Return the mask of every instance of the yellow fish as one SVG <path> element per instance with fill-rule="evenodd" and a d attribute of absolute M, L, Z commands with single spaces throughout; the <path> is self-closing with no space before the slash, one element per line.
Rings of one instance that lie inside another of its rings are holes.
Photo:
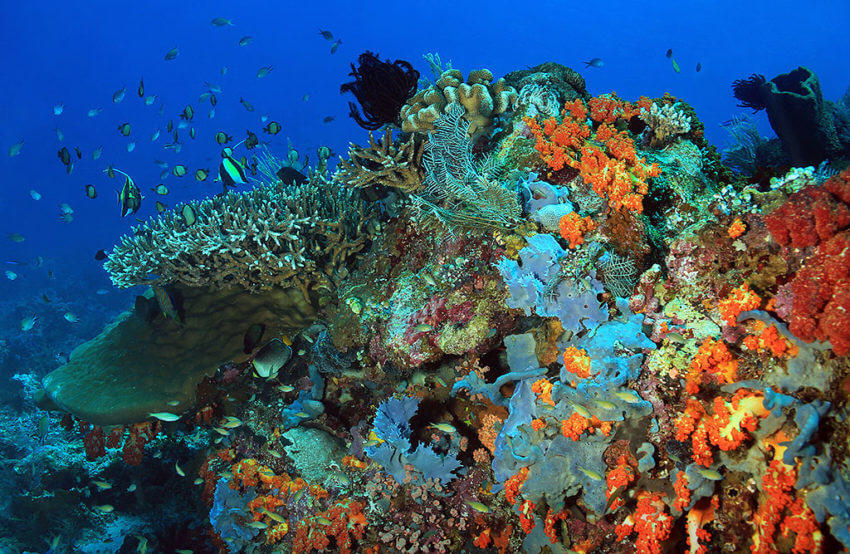
<path fill-rule="evenodd" d="M 154 413 L 149 413 L 148 415 L 162 421 L 167 422 L 173 422 L 179 420 L 181 416 L 172 413 L 166 412 L 158 412 Z"/>
<path fill-rule="evenodd" d="M 176 472 L 179 476 L 184 477 L 186 476 L 185 472 L 181 469 L 179 465 L 175 462 L 175 468 Z"/>
<path fill-rule="evenodd" d="M 603 477 L 598 473 L 594 471 L 585 468 L 581 466 L 577 466 L 580 471 L 593 480 L 602 481 Z"/>
<path fill-rule="evenodd" d="M 110 513 L 114 511 L 114 507 L 112 505 L 106 504 L 104 505 L 94 506 L 94 509 L 100 512 L 105 513 Z"/>
<path fill-rule="evenodd" d="M 479 502 L 473 501 L 467 501 L 468 505 L 475 510 L 482 513 L 490 513 L 492 510 L 487 506 Z"/>
<path fill-rule="evenodd" d="M 456 433 L 457 431 L 455 427 L 447 423 L 443 422 L 441 423 L 435 423 L 430 425 L 429 427 L 448 433 Z"/>

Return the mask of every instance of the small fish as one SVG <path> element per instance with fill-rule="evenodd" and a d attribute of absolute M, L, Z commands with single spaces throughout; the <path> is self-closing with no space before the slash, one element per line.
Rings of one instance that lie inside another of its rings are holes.
<path fill-rule="evenodd" d="M 95 149 L 92 153 L 92 160 L 96 160 L 100 158 L 103 152 L 103 146 L 99 146 L 99 147 Z"/>
<path fill-rule="evenodd" d="M 238 40 L 238 45 L 241 47 L 247 46 L 253 42 L 253 37 L 249 36 L 244 36 Z"/>
<path fill-rule="evenodd" d="M 41 199 L 43 197 L 40 193 L 33 189 L 31 189 L 29 193 L 32 198 L 32 199 L 37 201 Z"/>
<path fill-rule="evenodd" d="M 131 124 L 129 123 L 123 123 L 118 126 L 118 127 L 119 132 L 124 136 L 129 136 L 131 133 Z"/>
<path fill-rule="evenodd" d="M 200 485 L 204 483 L 204 479 L 200 478 L 196 478 L 193 482 L 194 485 Z"/>
<path fill-rule="evenodd" d="M 136 549 L 139 554 L 146 554 L 148 546 L 148 539 L 140 535 L 133 535 L 138 539 L 137 549 Z"/>
<path fill-rule="evenodd" d="M 78 147 L 74 147 L 74 149 L 78 159 L 81 159 L 82 157 L 82 152 L 80 148 Z"/>
<path fill-rule="evenodd" d="M 157 100 L 158 96 L 156 95 L 150 95 L 146 97 L 144 101 L 145 105 L 149 106 L 153 104 Z"/>
<path fill-rule="evenodd" d="M 186 175 L 187 169 L 185 166 L 181 165 L 177 165 L 172 168 L 172 174 L 178 177 L 182 177 Z"/>
<path fill-rule="evenodd" d="M 171 120 L 170 119 L 168 123 L 166 126 L 166 131 L 169 133 L 171 133 L 173 129 L 173 121 Z"/>
<path fill-rule="evenodd" d="M 247 101 L 242 97 L 240 97 L 240 102 L 243 106 L 248 112 L 254 112 L 255 108 Z"/>
<path fill-rule="evenodd" d="M 178 476 L 183 477 L 187 476 L 186 475 L 184 471 L 180 468 L 179 464 L 175 462 L 175 470 Z"/>
<path fill-rule="evenodd" d="M 334 121 L 335 117 L 336 116 L 327 116 L 323 118 L 322 122 L 326 124 L 331 122 Z"/>
<path fill-rule="evenodd" d="M 278 452 L 276 450 L 270 449 L 269 448 L 268 452 L 270 455 L 276 458 L 281 459 L 282 457 L 282 455 Z"/>
<path fill-rule="evenodd" d="M 105 295 L 109 293 L 109 290 L 105 289 L 97 289 L 96 292 L 96 294 L 101 295 Z"/>
<path fill-rule="evenodd" d="M 144 85 L 143 78 L 140 78 L 140 82 L 138 87 L 137 90 L 137 94 L 139 98 L 143 98 L 144 96 Z"/>
<path fill-rule="evenodd" d="M 222 69 L 221 67 L 220 72 L 222 76 L 226 75 L 228 71 L 228 67 L 226 66 L 222 66 Z"/>
<path fill-rule="evenodd" d="M 19 233 L 14 232 L 12 233 L 8 233 L 6 238 L 13 242 L 20 243 L 24 241 L 25 237 Z"/>
<path fill-rule="evenodd" d="M 574 408 L 575 412 L 579 414 L 580 416 L 588 419 L 592 417 L 592 416 L 588 409 L 580 404 L 574 403 L 569 404 Z"/>
<path fill-rule="evenodd" d="M 260 530 L 268 528 L 268 524 L 264 523 L 260 521 L 253 521 L 245 525 L 249 527 L 256 529 L 260 529 Z"/>
<path fill-rule="evenodd" d="M 274 521 L 278 523 L 282 523 L 287 520 L 279 514 L 271 512 L 264 508 L 259 511 Z"/>
<path fill-rule="evenodd" d="M 106 504 L 102 505 L 94 506 L 94 509 L 100 512 L 105 513 L 110 513 L 114 511 L 114 507 L 113 506 L 108 504 Z"/>
<path fill-rule="evenodd" d="M 232 136 L 228 135 L 224 132 L 220 131 L 215 134 L 214 139 L 215 137 L 215 142 L 219 144 L 219 145 L 223 145 L 231 141 L 233 138 Z"/>
<path fill-rule="evenodd" d="M 173 60 L 179 55 L 179 49 L 175 47 L 165 53 L 164 60 L 168 61 Z"/>
<path fill-rule="evenodd" d="M 295 417 L 304 418 L 308 418 L 311 416 L 310 415 L 303 411 L 300 411 L 293 414 Z"/>
<path fill-rule="evenodd" d="M 210 169 L 198 169 L 195 173 L 195 177 L 197 181 L 202 182 L 206 180 L 208 176 L 209 170 Z"/>
<path fill-rule="evenodd" d="M 277 387 L 280 392 L 284 393 L 288 393 L 294 391 L 294 387 L 290 385 L 281 385 Z"/>
<path fill-rule="evenodd" d="M 622 400 L 628 403 L 633 404 L 641 402 L 641 398 L 637 394 L 630 390 L 625 391 L 615 391 L 613 394 Z"/>
<path fill-rule="evenodd" d="M 54 129 L 56 134 L 57 138 L 60 142 L 64 140 L 64 134 L 58 127 Z"/>
<path fill-rule="evenodd" d="M 583 473 L 590 478 L 598 481 L 602 481 L 605 479 L 600 474 L 594 471 L 585 468 L 577 464 L 577 468 Z"/>
<path fill-rule="evenodd" d="M 190 549 L 178 549 L 174 551 L 177 554 L 193 554 L 194 551 Z"/>
<path fill-rule="evenodd" d="M 270 65 L 268 66 L 264 66 L 259 69 L 256 74 L 257 78 L 263 78 L 267 76 L 274 68 L 274 66 Z"/>
<path fill-rule="evenodd" d="M 696 65 L 695 71 L 698 72 L 700 72 L 702 68 L 701 62 L 698 62 Z"/>
<path fill-rule="evenodd" d="M 612 410 L 616 409 L 616 405 L 609 401 L 595 399 L 594 402 L 599 408 L 606 410 Z"/>
<path fill-rule="evenodd" d="M 53 114 L 57 116 L 61 115 L 63 113 L 65 105 L 61 103 L 53 106 Z"/>
<path fill-rule="evenodd" d="M 107 253 L 102 249 L 96 252 L 94 256 L 95 260 L 100 261 L 107 258 Z"/>
<path fill-rule="evenodd" d="M 190 130 L 190 139 L 194 140 L 196 137 L 196 131 L 194 127 L 191 127 Z"/>
<path fill-rule="evenodd" d="M 425 333 L 429 332 L 433 330 L 433 326 L 432 326 L 428 324 L 422 323 L 415 326 L 414 325 L 413 331 L 419 333 Z"/>
<path fill-rule="evenodd" d="M 14 272 L 10 270 L 5 270 L 5 275 L 9 280 L 13 281 L 18 278 L 18 275 Z"/>
<path fill-rule="evenodd" d="M 156 194 L 161 195 L 165 195 L 169 194 L 169 189 L 163 184 L 159 184 L 153 189 L 152 189 Z"/>
<path fill-rule="evenodd" d="M 229 26 L 233 26 L 233 24 L 231 20 L 221 17 L 215 17 L 211 22 L 211 24 L 218 27 Z"/>
<path fill-rule="evenodd" d="M 310 94 L 304 94 L 302 97 L 302 101 L 305 102 L 307 102 L 310 98 Z"/>
<path fill-rule="evenodd" d="M 21 151 L 24 141 L 22 138 L 20 141 L 16 143 L 11 146 L 8 152 L 8 157 L 14 157 L 19 155 Z"/>
<path fill-rule="evenodd" d="M 126 491 L 131 493 L 137 490 L 137 485 L 134 483 L 133 483 L 127 487 Z"/>
<path fill-rule="evenodd" d="M 127 152 L 131 152 L 135 149 L 136 143 L 135 141 L 130 141 L 126 146 L 126 148 Z"/>
<path fill-rule="evenodd" d="M 229 187 L 234 187 L 238 184 L 242 185 L 247 184 L 247 177 L 245 173 L 245 169 L 243 165 L 232 157 L 232 151 L 228 146 L 222 150 L 222 160 L 219 167 L 218 176 L 225 190 Z"/>
<path fill-rule="evenodd" d="M 263 131 L 271 135 L 275 135 L 279 133 L 281 129 L 281 125 L 275 121 L 270 121 L 266 127 L 264 127 Z"/>
<path fill-rule="evenodd" d="M 676 60 L 671 58 L 673 68 L 676 73 L 680 73 L 682 71 L 681 70 Z"/>
<path fill-rule="evenodd" d="M 700 475 L 706 479 L 714 481 L 718 481 L 723 479 L 722 475 L 718 471 L 714 469 L 698 466 L 696 470 Z"/>
<path fill-rule="evenodd" d="M 63 214 L 73 214 L 74 212 L 73 208 L 69 205 L 66 203 L 62 203 L 59 205 L 60 211 Z"/>
<path fill-rule="evenodd" d="M 604 66 L 604 61 L 600 58 L 592 58 L 592 59 L 584 62 L 586 66 L 586 67 L 601 68 Z"/>
<path fill-rule="evenodd" d="M 158 129 L 152 134 L 151 139 L 152 143 L 153 142 L 157 140 L 160 136 L 160 130 Z"/>
<path fill-rule="evenodd" d="M 673 50 L 672 49 L 668 49 L 666 52 L 666 56 L 668 59 L 672 58 L 673 52 Z"/>
<path fill-rule="evenodd" d="M 181 210 L 181 215 L 186 225 L 189 226 L 193 225 L 196 221 L 196 216 L 194 208 L 189 204 L 183 206 Z"/>
<path fill-rule="evenodd" d="M 75 323 L 79 322 L 79 317 L 75 314 L 74 313 L 69 311 L 64 314 L 63 313 L 63 318 L 67 321 L 71 323 Z"/>
<path fill-rule="evenodd" d="M 252 149 L 259 144 L 259 140 L 255 134 L 249 130 L 247 130 L 247 137 L 244 142 L 246 149 Z"/>
<path fill-rule="evenodd" d="M 215 118 L 216 110 L 215 108 L 211 108 L 208 113 L 208 117 L 209 119 L 213 119 Z"/>
<path fill-rule="evenodd" d="M 430 425 L 429 427 L 439 430 L 446 433 L 457 433 L 456 428 L 450 424 L 443 422 L 439 423 L 435 423 Z"/>
<path fill-rule="evenodd" d="M 163 212 L 167 211 L 168 207 L 163 203 L 159 201 L 156 201 L 155 206 L 158 214 L 159 213 L 163 213 Z"/>
<path fill-rule="evenodd" d="M 220 93 L 222 92 L 222 88 L 218 85 L 213 83 L 205 82 L 205 86 L 210 93 Z"/>
<path fill-rule="evenodd" d="M 107 490 L 112 488 L 111 484 L 105 481 L 99 480 L 93 480 L 92 483 L 96 486 L 98 490 Z"/>
<path fill-rule="evenodd" d="M 479 512 L 484 513 L 490 513 L 492 510 L 486 505 L 482 503 L 475 501 L 470 501 L 467 501 L 467 503 L 470 507 Z"/>
<path fill-rule="evenodd" d="M 182 323 L 179 313 L 175 309 L 170 295 L 165 287 L 154 284 L 151 287 L 160 310 L 164 316 L 180 323 Z"/>
<path fill-rule="evenodd" d="M 71 165 L 71 156 L 69 151 L 66 146 L 58 151 L 57 155 L 63 164 L 67 166 Z"/>
<path fill-rule="evenodd" d="M 227 436 L 231 433 L 229 431 L 223 428 L 219 427 L 213 427 L 213 430 L 217 433 L 223 436 Z"/>
<path fill-rule="evenodd" d="M 217 104 L 217 97 L 215 94 L 211 94 L 209 98 L 210 103 L 212 107 L 215 107 Z"/>
<path fill-rule="evenodd" d="M 225 428 L 230 429 L 235 428 L 241 426 L 243 422 L 239 419 L 235 417 L 231 416 L 225 416 L 225 421 L 222 426 Z"/>
<path fill-rule="evenodd" d="M 336 41 L 332 43 L 330 51 L 330 54 L 334 54 L 342 43 L 341 39 L 337 39 Z"/>
<path fill-rule="evenodd" d="M 194 114 L 194 111 L 191 105 L 187 105 L 184 109 L 180 115 L 180 118 L 185 120 L 188 121 L 192 119 Z"/>
<path fill-rule="evenodd" d="M 22 319 L 20 325 L 21 330 L 26 332 L 32 330 L 38 320 L 38 316 L 34 315 L 27 318 Z"/>
<path fill-rule="evenodd" d="M 333 523 L 329 519 L 323 516 L 314 516 L 314 520 L 318 523 L 322 525 L 330 525 Z"/>
<path fill-rule="evenodd" d="M 86 196 L 91 199 L 93 199 L 97 197 L 97 192 L 95 187 L 91 184 L 87 184 L 84 188 Z"/>
<path fill-rule="evenodd" d="M 113 103 L 119 103 L 124 99 L 126 92 L 126 87 L 123 87 L 123 88 L 113 93 L 112 97 Z"/>
<path fill-rule="evenodd" d="M 179 420 L 181 416 L 168 412 L 157 412 L 153 413 L 149 413 L 148 415 L 157 419 L 161 421 L 168 422 L 173 422 Z"/>
<path fill-rule="evenodd" d="M 322 38 L 326 40 L 331 41 L 333 40 L 333 35 L 331 31 L 327 30 L 323 30 L 319 29 L 319 34 Z"/>
<path fill-rule="evenodd" d="M 95 117 L 101 113 L 103 109 L 101 108 L 93 108 L 88 110 L 87 115 L 89 117 Z"/>

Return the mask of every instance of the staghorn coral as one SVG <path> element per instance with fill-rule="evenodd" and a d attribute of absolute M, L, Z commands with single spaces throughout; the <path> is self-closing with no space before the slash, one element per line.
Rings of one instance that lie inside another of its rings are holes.
<path fill-rule="evenodd" d="M 432 87 L 417 92 L 401 109 L 402 131 L 407 132 L 427 132 L 435 129 L 437 120 L 454 105 L 464 108 L 464 117 L 469 123 L 467 130 L 470 137 L 476 138 L 491 126 L 494 117 L 505 112 L 516 104 L 517 92 L 501 78 L 492 84 L 493 76 L 489 70 L 485 69 L 471 71 L 465 83 L 461 72 L 455 69 L 445 70 Z"/>
<path fill-rule="evenodd" d="M 349 186 L 360 188 L 379 186 L 395 188 L 405 192 L 415 192 L 423 188 L 423 171 L 421 163 L 425 142 L 417 139 L 416 135 L 411 135 L 409 139 L 397 145 L 393 143 L 392 130 L 387 128 L 379 144 L 369 132 L 369 147 L 361 147 L 350 142 L 348 162 L 340 158 L 334 179 Z"/>
<path fill-rule="evenodd" d="M 672 105 L 666 104 L 661 106 L 654 102 L 649 110 L 641 108 L 639 118 L 649 126 L 650 147 L 658 148 L 669 144 L 679 136 L 691 131 L 691 118 Z"/>
<path fill-rule="evenodd" d="M 236 285 L 252 291 L 296 286 L 309 298 L 309 289 L 334 287 L 340 278 L 347 274 L 346 263 L 363 248 L 369 238 L 367 223 L 372 211 L 359 197 L 359 193 L 314 173 L 303 185 L 284 185 L 280 182 L 263 184 L 245 192 L 232 192 L 198 202 L 194 201 L 133 229 L 133 234 L 123 236 L 104 264 L 114 284 L 123 288 L 141 284 L 178 282 L 194 287 L 226 288 Z M 193 222 L 187 221 L 187 213 L 192 214 Z"/>

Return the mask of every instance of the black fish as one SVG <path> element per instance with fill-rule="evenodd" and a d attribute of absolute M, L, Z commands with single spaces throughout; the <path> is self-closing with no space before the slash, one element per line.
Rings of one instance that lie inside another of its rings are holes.
<path fill-rule="evenodd" d="M 276 173 L 276 174 L 284 184 L 293 184 L 300 185 L 307 182 L 307 177 L 300 172 L 290 167 L 281 167 Z"/>
<path fill-rule="evenodd" d="M 101 249 L 96 252 L 94 256 L 95 260 L 99 261 L 104 259 L 107 258 L 107 254 L 106 254 L 105 250 Z"/>
<path fill-rule="evenodd" d="M 255 134 L 249 130 L 247 130 L 247 137 L 244 142 L 246 149 L 252 149 L 259 144 L 259 140 Z"/>
<path fill-rule="evenodd" d="M 71 162 L 71 156 L 69 151 L 66 146 L 58 151 L 57 155 L 64 165 L 68 166 Z"/>
<path fill-rule="evenodd" d="M 265 324 L 252 324 L 245 333 L 243 339 L 243 352 L 246 354 L 250 354 L 259 344 L 264 334 L 265 328 Z"/>
<path fill-rule="evenodd" d="M 673 53 L 672 49 L 668 49 L 666 52 L 666 57 L 668 58 L 672 58 Z"/>
<path fill-rule="evenodd" d="M 702 67 L 701 64 L 701 62 L 698 62 L 696 66 L 696 72 L 700 72 Z"/>

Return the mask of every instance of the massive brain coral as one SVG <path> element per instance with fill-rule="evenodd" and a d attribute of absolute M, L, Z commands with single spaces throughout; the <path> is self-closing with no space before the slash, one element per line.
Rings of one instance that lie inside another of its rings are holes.
<path fill-rule="evenodd" d="M 517 99 L 517 91 L 502 78 L 493 83 L 493 75 L 489 70 L 485 69 L 471 71 L 465 83 L 461 72 L 455 69 L 444 71 L 434 85 L 415 94 L 401 109 L 402 132 L 426 132 L 435 130 L 435 122 L 443 113 L 447 113 L 450 105 L 459 104 L 466 110 L 465 117 L 470 123 L 468 132 L 471 137 L 476 137 L 491 125 L 493 117 L 502 113 L 513 107 Z"/>
<path fill-rule="evenodd" d="M 120 287 L 157 283 L 181 283 L 193 287 L 225 288 L 235 284 L 252 291 L 296 286 L 307 296 L 310 289 L 333 287 L 347 273 L 346 262 L 364 247 L 369 239 L 368 222 L 371 211 L 360 198 L 359 192 L 314 175 L 305 184 L 285 185 L 280 182 L 261 185 L 244 192 L 233 192 L 200 201 L 194 201 L 173 212 L 168 212 L 133 229 L 132 235 L 123 236 L 105 264 L 113 283 Z"/>

